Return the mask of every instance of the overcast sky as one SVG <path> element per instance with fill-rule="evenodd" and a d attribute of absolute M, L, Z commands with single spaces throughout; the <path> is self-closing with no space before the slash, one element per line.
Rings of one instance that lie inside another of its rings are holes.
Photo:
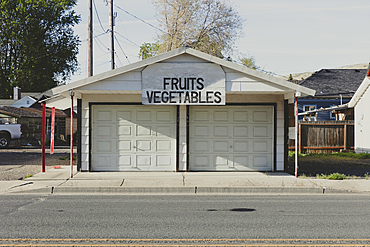
<path fill-rule="evenodd" d="M 236 43 L 239 52 L 255 57 L 257 65 L 268 71 L 273 72 L 276 76 L 302 72 L 315 71 L 325 68 L 337 68 L 343 66 L 370 62 L 370 0 L 285 0 L 230 0 L 229 2 L 236 8 L 241 16 L 245 19 L 244 34 Z M 157 30 L 151 26 L 132 16 L 133 15 L 156 27 L 158 26 L 155 10 L 150 0 L 114 0 L 114 11 L 118 13 L 115 24 L 116 38 L 115 44 L 116 56 L 116 68 L 139 61 L 139 46 L 145 42 L 155 42 Z M 94 39 L 94 75 L 110 70 L 110 33 L 103 33 L 110 28 L 109 21 L 110 7 L 102 0 L 94 0 L 98 16 L 94 8 L 94 36 L 99 36 Z M 80 69 L 71 79 L 72 82 L 87 77 L 87 38 L 88 0 L 80 0 L 74 11 L 81 15 L 81 23 L 74 28 L 75 32 L 82 40 L 78 57 Z M 130 15 L 122 10 L 128 11 Z M 98 15 L 101 22 L 99 24 Z"/>

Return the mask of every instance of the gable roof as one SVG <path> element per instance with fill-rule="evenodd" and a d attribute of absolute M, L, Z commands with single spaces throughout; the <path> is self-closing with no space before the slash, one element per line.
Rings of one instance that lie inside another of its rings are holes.
<path fill-rule="evenodd" d="M 367 73 L 364 80 L 363 80 L 361 84 L 356 91 L 354 95 L 348 104 L 348 107 L 352 108 L 356 106 L 359 101 L 362 97 L 364 93 L 368 90 L 369 90 L 370 86 L 370 63 L 368 68 Z"/>
<path fill-rule="evenodd" d="M 314 90 L 304 87 L 270 75 L 254 70 L 250 69 L 245 66 L 239 65 L 202 52 L 189 48 L 182 47 L 163 54 L 158 55 L 154 57 L 147 59 L 125 66 L 112 70 L 84 79 L 71 83 L 64 85 L 58 86 L 52 89 L 53 95 L 60 94 L 64 94 L 64 96 L 67 96 L 70 89 L 77 89 L 81 87 L 119 75 L 125 73 L 129 72 L 166 60 L 176 57 L 183 54 L 187 54 L 196 57 L 206 61 L 204 62 L 211 62 L 239 72 L 243 73 L 252 78 L 258 80 L 267 82 L 288 88 L 293 92 L 298 91 L 302 92 L 302 96 L 314 94 Z"/>
<path fill-rule="evenodd" d="M 323 69 L 316 72 L 306 79 L 300 82 L 299 85 L 316 90 L 315 97 L 330 96 L 339 96 L 340 94 L 343 96 L 352 97 L 357 89 L 360 85 L 367 71 L 366 69 Z"/>

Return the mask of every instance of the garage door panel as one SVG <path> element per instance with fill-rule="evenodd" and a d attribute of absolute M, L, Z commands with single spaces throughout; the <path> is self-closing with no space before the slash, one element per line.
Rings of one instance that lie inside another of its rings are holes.
<path fill-rule="evenodd" d="M 111 110 L 98 110 L 96 113 L 96 118 L 94 118 L 98 121 L 114 121 L 114 119 L 112 117 L 113 115 Z"/>
<path fill-rule="evenodd" d="M 225 126 L 215 125 L 213 127 L 213 132 L 215 137 L 229 137 L 231 134 L 229 128 L 230 130 L 229 126 Z"/>
<path fill-rule="evenodd" d="M 208 125 L 209 126 L 205 125 L 195 125 L 193 128 L 193 136 L 198 137 L 209 137 L 211 135 L 212 131 L 212 127 Z"/>
<path fill-rule="evenodd" d="M 229 166 L 229 155 L 214 155 L 213 158 L 213 164 L 215 164 L 216 168 L 222 168 L 227 169 Z"/>
<path fill-rule="evenodd" d="M 117 147 L 116 152 L 118 152 L 119 154 L 120 151 L 125 152 L 132 152 L 133 150 L 132 140 L 118 140 L 116 145 Z"/>
<path fill-rule="evenodd" d="M 122 137 L 126 138 L 130 136 L 132 136 L 133 132 L 132 129 L 132 125 L 117 125 L 118 129 L 117 134 L 118 132 L 118 137 Z"/>
<path fill-rule="evenodd" d="M 233 158 L 233 168 L 234 168 L 238 170 L 244 170 L 244 169 L 249 167 L 250 165 L 249 156 L 247 155 L 234 155 Z"/>
<path fill-rule="evenodd" d="M 127 122 L 132 120 L 132 112 L 127 110 L 128 111 L 117 110 L 116 113 L 116 117 L 117 121 L 120 121 Z"/>
<path fill-rule="evenodd" d="M 230 144 L 229 146 L 229 141 L 227 140 L 214 140 L 213 143 L 213 151 L 216 152 L 229 152 Z"/>
<path fill-rule="evenodd" d="M 136 113 L 136 120 L 140 122 L 140 121 L 143 122 L 148 122 L 152 121 L 152 112 L 149 110 L 137 110 Z"/>
<path fill-rule="evenodd" d="M 107 137 L 109 138 L 114 134 L 112 130 L 112 126 L 110 125 L 97 125 L 95 129 L 96 129 L 96 136 L 101 137 Z"/>
<path fill-rule="evenodd" d="M 246 138 L 250 136 L 249 131 L 250 128 L 251 130 L 251 126 L 245 125 L 234 125 L 233 128 L 233 133 L 232 137 L 235 138 Z"/>
<path fill-rule="evenodd" d="M 253 155 L 253 167 L 257 168 L 261 168 L 268 169 L 272 166 L 272 155 L 270 154 L 266 154 L 268 155 Z"/>
<path fill-rule="evenodd" d="M 172 114 L 171 113 L 173 112 L 169 111 L 157 111 L 156 114 L 156 121 L 159 122 L 171 122 L 173 118 Z"/>
<path fill-rule="evenodd" d="M 151 126 L 146 126 L 144 126 L 140 125 L 136 126 L 136 136 L 147 137 L 152 135 L 152 133 Z"/>
<path fill-rule="evenodd" d="M 209 121 L 210 115 L 208 111 L 209 110 L 194 110 L 194 121 L 200 121 L 205 122 L 203 121 L 207 122 Z"/>
<path fill-rule="evenodd" d="M 233 151 L 236 152 L 249 152 L 249 151 L 248 147 L 249 149 L 248 141 L 246 140 L 234 140 L 233 143 Z"/>
<path fill-rule="evenodd" d="M 112 141 L 110 140 L 96 140 L 97 152 L 112 152 L 113 150 L 112 145 Z"/>
<path fill-rule="evenodd" d="M 213 121 L 216 122 L 228 122 L 229 120 L 229 111 L 225 110 L 216 110 L 215 112 L 214 110 L 213 117 Z"/>
<path fill-rule="evenodd" d="M 195 169 L 200 168 L 209 168 L 210 166 L 210 156 L 208 155 L 194 155 L 193 158 L 193 165 Z"/>
<path fill-rule="evenodd" d="M 271 110 L 265 110 L 259 109 L 261 110 L 253 110 L 253 122 L 261 123 L 265 123 L 272 122 Z"/>
<path fill-rule="evenodd" d="M 157 155 L 156 158 L 156 166 L 159 167 L 171 167 L 173 164 L 172 157 L 169 155 Z"/>
<path fill-rule="evenodd" d="M 137 155 L 136 158 L 136 167 L 150 167 L 152 164 L 152 159 L 151 155 Z"/>
<path fill-rule="evenodd" d="M 171 152 L 172 150 L 172 142 L 167 140 L 156 140 L 156 151 L 161 152 Z"/>
<path fill-rule="evenodd" d="M 208 151 L 211 147 L 211 145 L 210 141 L 206 140 L 193 140 L 191 147 L 193 152 L 195 153 L 200 152 L 200 153 Z"/>
<path fill-rule="evenodd" d="M 110 155 L 104 154 L 106 155 L 95 155 L 95 159 L 97 160 L 97 164 L 96 166 L 97 170 L 110 170 L 112 169 L 114 165 L 112 163 L 115 159 L 115 155 Z"/>
<path fill-rule="evenodd" d="M 164 125 L 160 126 L 157 126 L 156 131 L 156 136 L 161 137 L 169 137 L 174 136 L 175 132 L 175 127 L 171 125 Z"/>
<path fill-rule="evenodd" d="M 272 151 L 272 145 L 271 140 L 267 139 L 266 140 L 260 139 L 256 140 L 253 140 L 253 150 L 252 152 L 256 153 L 260 153 L 262 152 L 267 153 L 271 153 Z"/>
<path fill-rule="evenodd" d="M 148 152 L 153 151 L 152 148 L 152 140 L 137 140 L 136 143 L 136 147 L 135 145 L 136 152 Z"/>
<path fill-rule="evenodd" d="M 93 171 L 174 171 L 176 168 L 176 107 L 172 106 L 110 105 L 93 105 L 93 131 L 92 156 L 91 163 Z"/>
<path fill-rule="evenodd" d="M 135 165 L 132 162 L 132 156 L 130 155 L 119 155 L 117 156 L 118 158 L 118 163 L 117 161 L 118 166 L 127 167 L 132 167 Z"/>
<path fill-rule="evenodd" d="M 190 131 L 190 140 L 189 149 L 190 161 L 189 159 L 190 170 L 199 171 L 205 170 L 210 171 L 261 171 L 272 170 L 273 156 L 273 106 L 229 106 L 215 107 L 209 106 L 205 107 L 195 106 L 191 106 L 189 123 Z"/>
<path fill-rule="evenodd" d="M 249 112 L 246 110 L 234 110 L 233 113 L 233 121 L 236 122 L 241 122 L 245 123 L 248 122 L 249 117 L 248 116 Z"/>

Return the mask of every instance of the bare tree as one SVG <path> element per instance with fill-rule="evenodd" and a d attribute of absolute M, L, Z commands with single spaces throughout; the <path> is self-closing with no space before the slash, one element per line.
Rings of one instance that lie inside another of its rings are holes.
<path fill-rule="evenodd" d="M 187 46 L 222 58 L 232 50 L 236 39 L 242 35 L 242 30 L 244 21 L 233 7 L 223 0 L 152 0 L 157 12 L 158 19 L 162 29 L 167 33 L 158 35 L 159 52 L 163 53 L 183 46 Z"/>

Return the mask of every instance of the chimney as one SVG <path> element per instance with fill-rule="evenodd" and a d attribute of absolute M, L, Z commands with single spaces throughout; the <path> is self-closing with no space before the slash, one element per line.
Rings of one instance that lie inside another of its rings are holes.
<path fill-rule="evenodd" d="M 20 88 L 17 86 L 13 88 L 13 99 L 16 100 L 20 100 L 21 98 L 21 88 Z"/>

